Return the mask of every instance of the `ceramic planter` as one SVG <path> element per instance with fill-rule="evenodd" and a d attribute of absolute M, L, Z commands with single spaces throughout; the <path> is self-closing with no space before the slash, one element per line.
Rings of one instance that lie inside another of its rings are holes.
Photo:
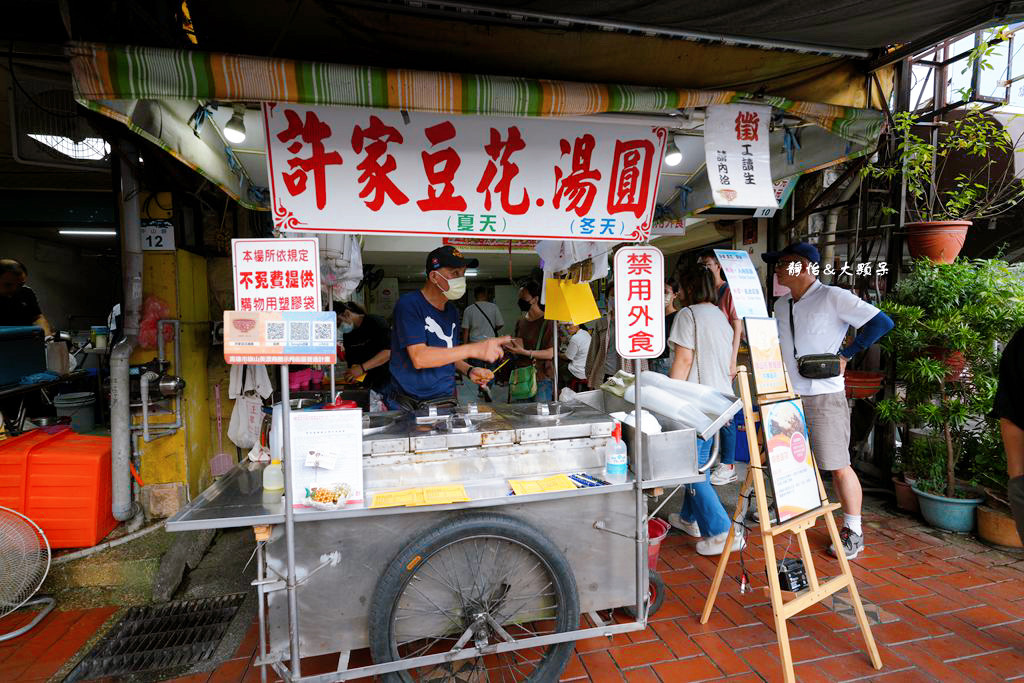
<path fill-rule="evenodd" d="M 963 353 L 959 351 L 955 351 L 933 346 L 929 346 L 924 349 L 928 356 L 934 359 L 942 362 L 947 366 L 948 370 L 945 380 L 947 382 L 954 382 L 962 379 L 965 373 L 966 363 L 966 359 Z"/>
<path fill-rule="evenodd" d="M 977 508 L 978 535 L 984 540 L 997 545 L 1018 548 L 1024 547 L 1012 516 L 1009 513 L 984 505 Z"/>
<path fill-rule="evenodd" d="M 910 253 L 913 258 L 919 258 L 926 257 L 938 263 L 945 264 L 953 264 L 963 247 L 968 229 L 973 224 L 969 221 L 931 221 L 927 222 L 907 223 L 905 226 L 908 232 L 907 241 Z"/>
<path fill-rule="evenodd" d="M 866 371 L 848 370 L 845 374 L 845 386 L 847 398 L 862 399 L 870 398 L 881 390 L 885 377 L 885 373 L 878 371 Z"/>
<path fill-rule="evenodd" d="M 910 485 L 898 477 L 892 477 L 894 488 L 896 501 L 896 505 L 899 510 L 913 514 L 917 514 L 920 510 L 918 500 Z"/>
<path fill-rule="evenodd" d="M 921 512 L 926 522 L 935 527 L 949 531 L 965 533 L 969 532 L 974 528 L 976 508 L 986 500 L 982 497 L 961 499 L 957 498 L 950 498 L 926 492 L 913 487 L 913 491 L 917 496 Z"/>

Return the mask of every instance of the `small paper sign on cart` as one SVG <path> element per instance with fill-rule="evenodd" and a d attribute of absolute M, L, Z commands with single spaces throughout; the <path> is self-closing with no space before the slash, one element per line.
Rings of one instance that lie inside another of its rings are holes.
<path fill-rule="evenodd" d="M 622 247 L 614 256 L 615 320 L 616 350 L 622 358 L 655 358 L 661 355 L 665 347 L 664 271 L 663 254 L 658 248 L 648 246 Z"/>
<path fill-rule="evenodd" d="M 760 405 L 761 415 L 772 485 L 780 523 L 821 506 L 816 469 L 811 455 L 804 411 L 800 399 Z"/>
<path fill-rule="evenodd" d="M 290 478 L 295 506 L 329 510 L 363 502 L 362 437 L 362 411 L 358 409 L 291 411 L 290 416 Z"/>

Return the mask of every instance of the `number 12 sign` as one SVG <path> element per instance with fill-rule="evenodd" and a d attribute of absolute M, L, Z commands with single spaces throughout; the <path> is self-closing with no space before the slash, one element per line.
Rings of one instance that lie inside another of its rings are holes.
<path fill-rule="evenodd" d="M 662 252 L 658 248 L 648 246 L 622 247 L 614 256 L 615 320 L 616 349 L 620 356 L 626 358 L 654 358 L 660 356 L 665 347 L 664 278 L 664 261 Z"/>

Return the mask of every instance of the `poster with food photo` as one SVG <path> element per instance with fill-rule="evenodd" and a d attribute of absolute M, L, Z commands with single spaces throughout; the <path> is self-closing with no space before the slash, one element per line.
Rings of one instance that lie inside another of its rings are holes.
<path fill-rule="evenodd" d="M 821 505 L 816 470 L 811 455 L 804 411 L 800 399 L 761 405 L 762 420 L 772 484 L 780 523 Z"/>

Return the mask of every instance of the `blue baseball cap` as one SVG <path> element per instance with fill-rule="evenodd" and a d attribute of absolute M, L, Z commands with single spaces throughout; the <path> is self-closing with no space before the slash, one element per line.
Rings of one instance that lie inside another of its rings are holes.
<path fill-rule="evenodd" d="M 806 242 L 795 242 L 778 251 L 768 252 L 761 254 L 762 260 L 767 263 L 773 263 L 779 261 L 783 256 L 790 255 L 798 256 L 806 259 L 812 263 L 819 264 L 821 259 L 818 249 L 812 245 Z"/>

